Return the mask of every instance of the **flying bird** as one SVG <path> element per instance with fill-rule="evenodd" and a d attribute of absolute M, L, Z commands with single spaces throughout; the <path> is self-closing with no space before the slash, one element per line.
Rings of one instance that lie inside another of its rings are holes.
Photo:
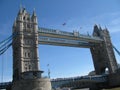
<path fill-rule="evenodd" d="M 65 23 L 61 24 L 64 26 L 67 24 Z"/>

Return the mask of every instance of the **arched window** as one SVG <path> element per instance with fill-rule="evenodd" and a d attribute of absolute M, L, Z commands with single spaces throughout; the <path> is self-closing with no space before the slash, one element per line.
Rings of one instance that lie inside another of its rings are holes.
<path fill-rule="evenodd" d="M 109 74 L 109 68 L 107 66 L 105 69 L 105 74 Z"/>
<path fill-rule="evenodd" d="M 27 56 L 25 51 L 24 55 L 25 53 L 25 58 Z"/>
<path fill-rule="evenodd" d="M 30 28 L 30 24 L 27 24 L 27 28 Z"/>
<path fill-rule="evenodd" d="M 24 15 L 23 20 L 25 20 L 25 16 Z"/>
<path fill-rule="evenodd" d="M 30 52 L 28 52 L 28 57 L 30 57 Z"/>
<path fill-rule="evenodd" d="M 31 69 L 31 65 L 29 65 L 29 71 Z"/>

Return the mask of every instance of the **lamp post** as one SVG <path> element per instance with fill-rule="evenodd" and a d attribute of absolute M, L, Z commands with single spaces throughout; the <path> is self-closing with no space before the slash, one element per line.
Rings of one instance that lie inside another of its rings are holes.
<path fill-rule="evenodd" d="M 47 64 L 48 70 L 48 76 L 50 79 L 50 69 L 49 64 Z"/>

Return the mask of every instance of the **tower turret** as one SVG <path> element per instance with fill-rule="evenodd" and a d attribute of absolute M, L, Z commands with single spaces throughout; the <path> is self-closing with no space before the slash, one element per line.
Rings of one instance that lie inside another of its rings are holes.
<path fill-rule="evenodd" d="M 34 32 L 37 32 L 38 28 L 38 24 L 37 17 L 35 10 L 34 9 L 31 19 L 32 24 L 33 22 L 33 28 Z"/>
<path fill-rule="evenodd" d="M 22 21 L 23 19 L 23 14 L 22 16 L 23 12 L 23 8 L 20 8 L 20 9 L 17 16 L 17 21 Z"/>
<path fill-rule="evenodd" d="M 34 9 L 32 16 L 32 22 L 37 24 L 38 22 L 37 23 L 37 18 L 35 10 Z"/>
<path fill-rule="evenodd" d="M 100 31 L 97 25 L 95 23 L 94 27 L 93 36 L 100 36 Z"/>

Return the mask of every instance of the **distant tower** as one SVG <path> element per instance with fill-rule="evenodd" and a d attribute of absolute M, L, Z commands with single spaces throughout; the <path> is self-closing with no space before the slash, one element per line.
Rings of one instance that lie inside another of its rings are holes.
<path fill-rule="evenodd" d="M 39 88 L 42 88 L 49 87 L 44 90 L 50 90 L 50 82 L 46 84 L 47 86 L 42 85 L 41 87 L 42 82 L 45 82 L 44 83 L 46 82 L 41 76 L 42 71 L 39 70 L 39 65 L 38 48 L 38 26 L 37 17 L 35 11 L 33 11 L 32 18 L 30 15 L 26 10 L 25 8 L 20 8 L 16 19 L 13 26 L 13 33 L 17 33 L 17 35 L 13 40 L 13 90 L 32 90 L 37 88 L 37 90 L 42 90 Z M 41 83 L 40 80 L 42 79 L 42 81 Z M 30 82 L 27 85 L 26 83 Z M 28 85 L 30 84 L 32 86 L 30 86 Z M 30 79 L 31 79 L 32 79 L 31 82 Z M 29 80 L 29 81 L 28 82 L 26 81 Z M 21 84 L 22 82 L 22 86 Z"/>
<path fill-rule="evenodd" d="M 106 28 L 102 30 L 102 29 L 100 26 L 99 29 L 97 25 L 95 25 L 94 28 L 93 36 L 96 36 L 101 38 L 102 40 L 103 38 L 103 42 L 99 44 L 95 44 L 92 48 L 91 46 L 91 51 L 93 59 L 95 70 L 97 75 L 98 74 L 103 74 L 105 73 L 105 69 L 108 69 L 109 71 L 109 73 L 115 73 L 118 68 L 116 60 L 114 53 L 113 48 L 110 37 L 109 32 Z"/>

